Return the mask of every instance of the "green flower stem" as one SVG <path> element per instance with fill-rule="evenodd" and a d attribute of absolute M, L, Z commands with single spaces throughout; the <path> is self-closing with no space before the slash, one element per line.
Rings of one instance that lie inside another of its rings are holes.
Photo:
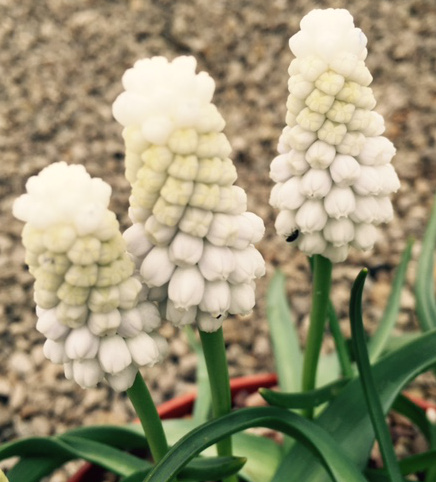
<path fill-rule="evenodd" d="M 138 372 L 132 387 L 127 390 L 127 395 L 132 403 L 143 429 L 149 445 L 155 464 L 161 460 L 168 450 L 168 445 L 160 418 L 147 386 L 144 381 L 140 373 Z"/>
<path fill-rule="evenodd" d="M 211 391 L 213 416 L 217 418 L 231 412 L 231 395 L 229 377 L 225 346 L 222 328 L 211 333 L 199 331 L 204 353 Z M 232 445 L 231 438 L 227 438 L 217 442 L 217 447 L 218 455 L 223 456 L 232 456 Z M 237 482 L 236 476 L 227 477 L 224 482 Z"/>
<path fill-rule="evenodd" d="M 389 480 L 395 482 L 403 480 L 391 439 L 388 427 L 386 423 L 381 402 L 378 396 L 372 372 L 367 349 L 362 318 L 362 295 L 364 284 L 367 274 L 367 270 L 363 268 L 356 279 L 352 288 L 350 302 L 350 319 L 352 335 L 352 341 L 364 396 L 366 401 L 368 410 L 380 449 L 382 456 L 385 468 L 389 475 Z"/>
<path fill-rule="evenodd" d="M 303 391 L 309 391 L 315 389 L 317 367 L 320 354 L 328 306 L 331 282 L 332 262 L 326 258 L 320 255 L 315 255 L 313 261 L 313 276 L 312 303 L 308 336 L 304 354 L 302 380 L 302 387 Z M 310 408 L 305 411 L 305 415 L 309 418 L 313 418 L 313 408 Z"/>
<path fill-rule="evenodd" d="M 328 313 L 329 325 L 331 333 L 335 342 L 336 349 L 343 376 L 347 378 L 353 377 L 354 373 L 353 367 L 352 367 L 350 354 L 344 337 L 340 327 L 338 318 L 331 300 L 329 300 L 328 305 Z"/>

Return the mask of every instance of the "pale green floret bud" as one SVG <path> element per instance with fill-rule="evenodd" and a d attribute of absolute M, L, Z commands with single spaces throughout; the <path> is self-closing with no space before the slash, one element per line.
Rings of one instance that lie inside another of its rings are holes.
<path fill-rule="evenodd" d="M 43 243 L 46 248 L 50 251 L 54 253 L 64 253 L 70 249 L 77 237 L 77 233 L 73 226 L 69 225 L 61 225 L 52 226 L 45 230 L 43 234 Z"/>
<path fill-rule="evenodd" d="M 316 139 L 316 133 L 302 128 L 301 126 L 297 125 L 290 130 L 289 135 L 289 142 L 293 149 L 302 151 L 307 149 Z"/>
<path fill-rule="evenodd" d="M 57 304 L 56 309 L 56 315 L 60 323 L 61 323 L 71 328 L 77 328 L 85 324 L 86 320 L 87 320 L 89 311 L 87 305 L 69 305 L 61 301 Z"/>
<path fill-rule="evenodd" d="M 376 104 L 370 84 L 372 77 L 364 61 L 367 55 L 366 38 L 355 25 L 351 16 L 345 9 L 312 10 L 301 22 L 301 30 L 290 39 L 289 45 L 296 57 L 290 64 L 288 72 L 291 77 L 288 83 L 290 94 L 287 100 L 286 126 L 280 136 L 277 149 L 280 155 L 272 161 L 270 176 L 276 184 L 271 191 L 270 204 L 280 210 L 275 224 L 277 232 L 289 242 L 293 242 L 307 255 L 320 254 L 335 262 L 344 261 L 350 245 L 363 250 L 371 249 L 375 241 L 375 226 L 393 218 L 392 205 L 388 196 L 399 189 L 400 183 L 391 162 L 396 150 L 391 142 L 381 135 L 385 129 L 383 117 L 373 110 Z"/>
<path fill-rule="evenodd" d="M 121 316 L 120 311 L 116 309 L 106 313 L 91 313 L 88 319 L 87 325 L 90 331 L 95 335 L 100 337 L 109 335 L 113 335 L 117 333 L 119 327 L 121 322 Z"/>
<path fill-rule="evenodd" d="M 148 239 L 153 245 L 162 246 L 167 246 L 174 237 L 177 231 L 177 226 L 168 226 L 158 221 L 154 215 L 149 216 L 144 225 L 145 233 Z M 147 253 L 150 251 L 148 249 Z"/>

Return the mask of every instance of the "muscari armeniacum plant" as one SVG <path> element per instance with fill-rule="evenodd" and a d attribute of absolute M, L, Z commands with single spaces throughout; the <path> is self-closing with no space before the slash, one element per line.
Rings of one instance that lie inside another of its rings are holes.
<path fill-rule="evenodd" d="M 140 60 L 123 75 L 124 91 L 113 104 L 114 117 L 122 124 L 126 150 L 125 173 L 131 188 L 129 215 L 132 225 L 121 235 L 115 215 L 108 208 L 111 189 L 103 180 L 91 177 L 82 166 L 55 163 L 28 180 L 25 193 L 13 204 L 14 215 L 24 223 L 23 238 L 29 270 L 35 279 L 36 328 L 45 336 L 44 353 L 53 363 L 63 364 L 66 377 L 87 389 L 105 380 L 115 391 L 126 391 L 139 417 L 144 435 L 138 427 L 82 427 L 54 437 L 34 437 L 0 446 L 0 459 L 18 455 L 21 459 L 8 473 L 11 482 L 36 481 L 70 459 L 83 458 L 114 472 L 124 482 L 186 480 L 243 480 L 251 482 L 403 480 L 403 474 L 420 471 L 431 481 L 435 473 L 436 431 L 423 412 L 399 393 L 409 380 L 436 363 L 436 336 L 433 331 L 390 349 L 390 332 L 399 310 L 400 293 L 411 251 L 409 243 L 398 268 L 387 307 L 374 336 L 367 344 L 363 330 L 361 302 L 366 271 L 362 269 L 351 290 L 350 309 L 352 357 L 341 333 L 330 293 L 332 265 L 346 260 L 349 249 L 370 250 L 376 241 L 377 226 L 393 219 L 390 195 L 399 188 L 399 181 L 391 162 L 396 150 L 384 135 L 384 120 L 374 109 L 376 103 L 370 85 L 372 77 L 365 65 L 367 39 L 345 9 L 312 10 L 301 22 L 301 30 L 289 40 L 294 59 L 290 64 L 286 124 L 278 143 L 278 155 L 271 163 L 270 175 L 274 183 L 269 203 L 278 210 L 275 226 L 278 234 L 309 257 L 313 279 L 312 309 L 304 353 L 300 350 L 284 292 L 284 276 L 277 271 L 267 295 L 267 307 L 281 391 L 259 390 L 270 406 L 232 410 L 222 326 L 228 316 L 249 314 L 255 303 L 255 280 L 265 274 L 264 260 L 255 245 L 265 233 L 262 219 L 247 210 L 246 193 L 234 184 L 237 177 L 228 140 L 223 132 L 225 122 L 212 101 L 215 84 L 206 72 L 197 73 L 194 57 L 178 57 L 171 62 L 161 56 Z M 163 425 L 140 370 L 164 361 L 168 343 L 158 332 L 164 321 L 184 329 L 198 328 L 212 400 L 200 384 L 193 419 Z M 391 405 L 415 422 L 429 441 L 430 451 L 398 463 L 384 418 Z M 432 254 L 436 236 L 436 208 L 424 240 L 417 285 L 417 312 L 424 329 L 435 327 L 436 302 L 427 287 L 432 285 Z M 327 319 L 338 350 L 325 385 L 318 370 L 324 330 Z M 241 431 L 256 426 L 270 427 L 289 436 L 282 444 Z M 368 468 L 369 455 L 376 436 L 382 453 L 385 468 L 376 471 Z M 123 451 L 147 447 L 151 450 L 147 460 Z M 216 443 L 218 456 L 208 449 Z"/>

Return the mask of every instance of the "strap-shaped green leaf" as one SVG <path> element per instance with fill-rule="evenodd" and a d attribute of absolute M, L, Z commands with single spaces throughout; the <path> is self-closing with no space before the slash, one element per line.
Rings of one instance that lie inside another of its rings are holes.
<path fill-rule="evenodd" d="M 138 430 L 134 427 L 129 425 L 125 426 L 105 425 L 100 426 L 88 426 L 71 429 L 60 436 L 67 435 L 88 439 L 103 443 L 112 447 L 128 450 L 139 449 L 147 449 L 147 441 L 142 431 Z"/>
<path fill-rule="evenodd" d="M 301 386 L 302 354 L 299 345 L 299 340 L 297 331 L 293 322 L 292 317 L 286 297 L 285 286 L 285 277 L 281 271 L 277 270 L 273 278 L 270 283 L 267 294 L 267 316 L 269 324 L 271 338 L 275 355 L 274 357 L 277 362 L 276 369 L 278 375 L 279 385 L 282 390 L 286 392 L 294 392 L 299 390 Z"/>
<path fill-rule="evenodd" d="M 114 473 L 125 476 L 150 466 L 148 462 L 118 449 L 96 441 L 69 435 L 63 435 L 56 437 L 32 437 L 5 444 L 0 447 L 0 459 L 18 456 L 25 459 L 30 458 L 32 465 L 34 460 L 39 457 L 43 460 L 48 458 L 53 460 L 53 463 L 44 463 L 44 470 L 40 476 L 46 475 L 59 466 L 69 460 L 76 459 L 84 459 L 99 465 Z M 26 479 L 20 478 L 11 471 L 12 475 L 9 475 L 10 482 L 21 482 Z M 22 478 L 22 471 L 27 470 L 24 459 L 20 469 L 20 475 Z"/>
<path fill-rule="evenodd" d="M 342 391 L 327 407 L 317 420 L 318 424 L 331 434 L 335 441 L 347 454 L 350 460 L 362 469 L 366 466 L 371 448 L 374 440 L 374 432 L 372 428 L 359 380 L 352 380 Z M 374 380 L 385 414 L 389 410 L 397 396 L 406 384 L 422 372 L 429 369 L 436 364 L 436 330 L 432 330 L 390 353 L 378 361 L 373 367 Z M 305 480 L 313 482 L 331 482 L 329 476 L 313 455 L 303 445 L 299 444 L 292 448 L 284 459 L 272 482 L 291 482 Z"/>
<path fill-rule="evenodd" d="M 42 478 L 67 462 L 71 458 L 62 458 L 46 456 L 47 457 L 28 457 L 20 459 L 8 472 L 9 482 L 20 482 L 24 481 L 29 482 L 39 482 Z"/>
<path fill-rule="evenodd" d="M 205 458 L 197 458 L 193 460 L 181 471 L 180 476 L 184 479 L 191 479 L 197 482 L 221 479 L 237 473 L 242 468 L 246 461 L 246 458 L 236 457 L 209 457 Z M 151 469 L 146 469 L 148 470 L 138 472 L 122 479 L 122 482 L 143 482 L 146 476 L 150 473 Z"/>
<path fill-rule="evenodd" d="M 388 341 L 391 336 L 392 330 L 397 320 L 400 308 L 401 294 L 402 288 L 404 284 L 406 276 L 408 264 L 411 258 L 413 242 L 409 241 L 404 251 L 393 281 L 392 288 L 386 307 L 377 329 L 369 342 L 368 347 L 371 362 L 376 361 L 379 357 L 384 349 Z"/>
<path fill-rule="evenodd" d="M 416 303 L 416 309 L 419 322 L 423 330 L 426 331 L 436 327 L 436 303 L 434 293 L 434 256 L 436 241 L 436 197 L 435 199 L 431 214 L 423 240 L 419 260 L 415 287 Z"/>
<path fill-rule="evenodd" d="M 300 393 L 284 393 L 272 390 L 262 388 L 258 391 L 266 401 L 271 405 L 290 409 L 313 408 L 318 406 L 335 398 L 349 381 L 349 379 L 342 379 L 331 383 L 323 387 L 306 392 Z"/>
<path fill-rule="evenodd" d="M 167 454 L 155 468 L 146 480 L 148 482 L 159 482 L 170 481 L 195 455 L 224 437 L 251 427 L 263 426 L 280 431 L 301 441 L 321 460 L 331 477 L 338 482 L 362 482 L 366 480 L 353 464 L 348 460 L 326 432 L 302 417 L 284 409 L 273 407 L 258 407 L 241 409 L 200 426 L 179 441 Z"/>
<path fill-rule="evenodd" d="M 352 336 L 351 338 L 354 350 L 355 357 L 358 368 L 364 396 L 370 417 L 376 436 L 385 467 L 393 482 L 401 480 L 401 474 L 388 427 L 384 417 L 383 409 L 375 385 L 368 353 L 367 349 L 364 329 L 362 317 L 362 295 L 365 281 L 367 274 L 367 269 L 362 269 L 356 279 L 351 290 L 350 307 L 350 320 Z"/>

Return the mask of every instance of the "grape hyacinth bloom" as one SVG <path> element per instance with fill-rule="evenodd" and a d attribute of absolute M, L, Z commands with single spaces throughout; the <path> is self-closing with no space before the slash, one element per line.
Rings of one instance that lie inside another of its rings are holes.
<path fill-rule="evenodd" d="M 255 303 L 254 280 L 265 273 L 263 258 L 253 245 L 263 237 L 264 229 L 262 219 L 247 210 L 247 199 L 244 190 L 234 185 L 237 176 L 235 167 L 229 156 L 231 148 L 223 130 L 225 123 L 212 101 L 215 83 L 206 72 L 195 73 L 196 63 L 194 57 L 182 56 L 170 62 L 162 56 L 139 60 L 125 72 L 122 80 L 125 91 L 119 95 L 113 106 L 114 117 L 124 128 L 123 133 L 126 149 L 126 176 L 132 187 L 129 215 L 133 224 L 124 234 L 129 252 L 133 255 L 143 281 L 148 290 L 148 299 L 158 302 L 162 316 L 178 327 L 196 322 L 201 330 L 211 332 L 218 330 L 228 314 L 245 314 L 251 311 Z"/>
<path fill-rule="evenodd" d="M 37 328 L 47 339 L 44 345 L 44 355 L 54 363 L 63 364 L 66 377 L 75 380 L 82 388 L 93 387 L 104 379 L 117 391 L 127 390 L 132 384 L 139 368 L 153 365 L 163 359 L 167 342 L 154 331 L 161 325 L 161 319 L 157 307 L 148 301 L 138 302 L 142 287 L 140 282 L 134 275 L 134 265 L 129 256 L 114 213 L 108 210 L 111 188 L 99 178 L 91 178 L 83 166 L 59 162 L 49 166 L 28 180 L 26 186 L 27 193 L 17 199 L 12 207 L 15 217 L 25 222 L 22 236 L 30 273 L 36 278 L 34 295 L 38 319 Z"/>
<path fill-rule="evenodd" d="M 393 210 L 389 195 L 399 189 L 400 183 L 391 161 L 395 153 L 394 145 L 382 135 L 385 129 L 383 117 L 373 110 L 376 104 L 370 84 L 372 77 L 364 62 L 367 55 L 366 38 L 360 29 L 354 27 L 352 16 L 344 9 L 312 10 L 301 20 L 301 30 L 290 39 L 289 45 L 296 58 L 290 64 L 289 94 L 287 104 L 286 124 L 278 143 L 278 155 L 271 163 L 270 176 L 275 183 L 269 203 L 280 210 L 275 225 L 277 232 L 309 256 L 319 254 L 337 263 L 346 259 L 350 245 L 362 251 L 372 249 L 376 238 L 376 226 L 392 220 Z"/>

